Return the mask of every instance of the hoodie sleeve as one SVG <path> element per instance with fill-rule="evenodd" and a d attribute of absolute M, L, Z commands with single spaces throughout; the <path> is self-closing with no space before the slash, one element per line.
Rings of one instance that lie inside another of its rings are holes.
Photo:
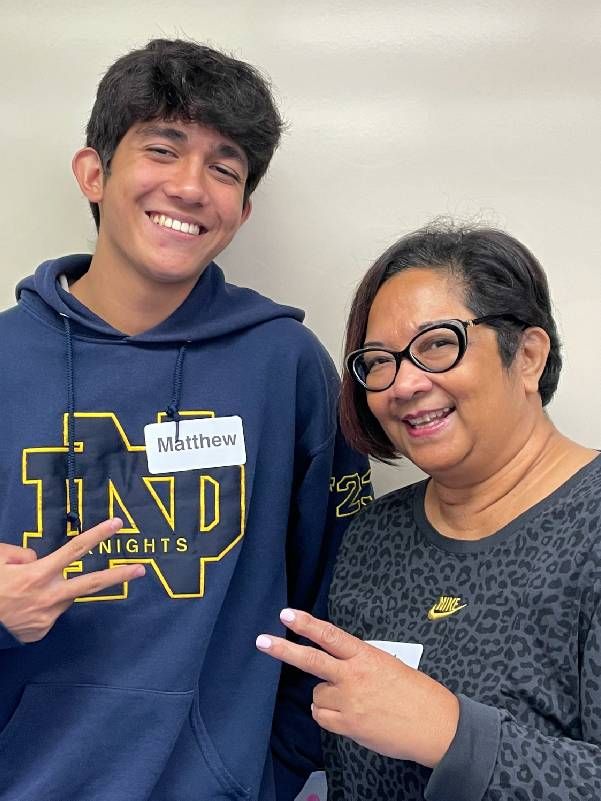
<path fill-rule="evenodd" d="M 308 390 L 304 398 L 307 426 L 299 426 L 300 453 L 287 541 L 288 601 L 291 607 L 305 610 L 321 618 L 327 617 L 327 599 L 336 555 L 343 532 L 356 513 L 373 499 L 368 459 L 349 448 L 336 425 L 336 408 L 338 396 L 338 378 L 329 358 L 325 366 L 325 385 L 317 386 L 318 396 Z M 317 680 L 291 667 L 283 666 L 273 726 L 272 747 L 277 801 L 293 801 L 311 772 L 323 768 L 319 728 L 310 715 L 312 692 Z M 312 449 L 304 447 L 308 437 L 316 436 L 316 417 L 323 406 L 324 391 L 331 400 L 329 414 L 330 434 Z"/>
<path fill-rule="evenodd" d="M 23 643 L 12 635 L 10 631 L 0 622 L 0 650 L 10 648 L 21 647 Z"/>
<path fill-rule="evenodd" d="M 452 788 L 452 801 L 520 801 L 524 799 L 544 799 L 548 801 L 576 801 L 601 798 L 601 670 L 599 666 L 599 655 L 601 648 L 601 610 L 598 606 L 586 638 L 580 673 L 581 740 L 545 735 L 532 727 L 524 726 L 506 711 L 482 704 L 460 695 L 460 719 L 456 735 L 448 751 L 431 775 L 425 794 L 427 801 L 449 801 L 449 788 Z"/>

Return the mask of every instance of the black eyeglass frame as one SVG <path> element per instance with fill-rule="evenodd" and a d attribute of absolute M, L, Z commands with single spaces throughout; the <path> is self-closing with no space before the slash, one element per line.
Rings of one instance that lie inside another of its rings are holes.
<path fill-rule="evenodd" d="M 396 380 L 402 360 L 406 358 L 417 367 L 425 372 L 438 374 L 446 372 L 454 368 L 462 359 L 467 349 L 468 342 L 467 331 L 471 327 L 496 320 L 507 320 L 524 328 L 530 327 L 530 324 L 525 322 L 511 313 L 500 313 L 487 315 L 469 320 L 450 319 L 433 324 L 419 331 L 402 351 L 395 351 L 385 347 L 379 347 L 369 346 L 358 349 L 348 354 L 345 361 L 346 368 L 354 380 L 368 392 L 382 392 L 390 388 Z M 421 362 L 410 350 L 415 341 L 429 331 L 442 328 L 451 330 L 457 334 L 459 346 L 457 357 L 449 367 L 439 370 L 428 367 Z M 367 386 L 356 370 L 356 362 L 359 357 L 368 352 L 384 352 L 394 357 L 396 367 L 393 378 L 386 387 L 375 389 Z"/>

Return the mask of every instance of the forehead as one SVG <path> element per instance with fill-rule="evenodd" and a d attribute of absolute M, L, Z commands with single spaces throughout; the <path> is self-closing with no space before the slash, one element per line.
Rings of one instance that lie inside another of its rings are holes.
<path fill-rule="evenodd" d="M 460 282 L 446 269 L 416 268 L 406 269 L 386 281 L 380 288 L 371 306 L 368 318 L 366 339 L 382 341 L 391 340 L 403 342 L 413 336 L 422 327 L 430 323 L 453 318 L 464 319 L 472 314 L 465 304 L 464 295 Z"/>

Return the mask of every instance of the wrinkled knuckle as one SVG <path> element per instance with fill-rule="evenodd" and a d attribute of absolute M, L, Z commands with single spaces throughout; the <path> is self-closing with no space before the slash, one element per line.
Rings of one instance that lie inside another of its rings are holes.
<path fill-rule="evenodd" d="M 97 593 L 111 586 L 123 584 L 126 579 L 119 568 L 112 568 L 112 569 L 90 574 L 89 578 L 90 582 L 87 588 L 88 593 Z"/>
<path fill-rule="evenodd" d="M 102 578 L 99 574 L 91 574 L 89 577 L 89 581 L 87 587 L 86 594 L 92 594 L 98 592 L 104 588 L 104 584 Z"/>
<path fill-rule="evenodd" d="M 306 665 L 309 672 L 312 672 L 318 668 L 319 662 L 321 656 L 320 652 L 314 649 L 309 649 L 306 655 L 307 665 Z"/>
<path fill-rule="evenodd" d="M 85 553 L 87 549 L 85 545 L 78 541 L 79 537 L 70 540 L 65 547 L 67 556 L 71 562 L 78 560 Z"/>
<path fill-rule="evenodd" d="M 321 640 L 324 644 L 329 645 L 335 645 L 339 643 L 340 639 L 340 630 L 331 624 L 327 623 L 324 627 L 321 634 Z"/>

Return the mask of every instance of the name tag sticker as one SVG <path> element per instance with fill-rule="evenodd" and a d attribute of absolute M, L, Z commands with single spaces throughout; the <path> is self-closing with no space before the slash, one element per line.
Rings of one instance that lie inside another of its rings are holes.
<path fill-rule="evenodd" d="M 422 644 L 412 643 L 401 643 L 386 641 L 365 641 L 369 644 L 377 648 L 390 654 L 411 668 L 418 669 L 424 647 Z"/>
<path fill-rule="evenodd" d="M 239 416 L 195 419 L 182 419 L 179 423 L 179 435 L 176 440 L 176 423 L 172 421 L 146 425 L 144 429 L 148 467 L 151 474 L 176 472 L 209 467 L 220 467 L 246 464 L 246 456 L 242 420 Z"/>

